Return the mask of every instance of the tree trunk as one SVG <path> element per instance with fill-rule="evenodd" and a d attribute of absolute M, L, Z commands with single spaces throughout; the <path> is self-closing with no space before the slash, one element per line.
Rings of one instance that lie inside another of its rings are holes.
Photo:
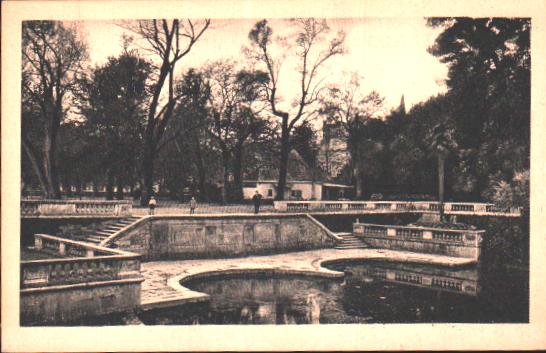
<path fill-rule="evenodd" d="M 80 200 L 82 199 L 82 184 L 81 180 L 78 180 L 76 186 L 76 191 L 77 195 Z"/>
<path fill-rule="evenodd" d="M 44 172 L 46 181 L 47 191 L 47 198 L 56 199 L 60 199 L 61 195 L 58 181 L 56 171 L 56 161 L 55 157 L 56 143 L 56 134 L 50 130 L 56 128 L 49 128 L 51 129 L 46 129 L 45 134 L 43 148 L 43 154 Z"/>
<path fill-rule="evenodd" d="M 118 200 L 122 200 L 124 199 L 123 186 L 123 180 L 121 176 L 122 175 L 118 175 L 116 179 L 117 185 L 116 184 L 117 188 L 116 197 Z"/>
<path fill-rule="evenodd" d="M 351 153 L 351 161 L 353 166 L 352 170 L 355 186 L 355 199 L 363 199 L 363 186 L 362 173 L 360 157 L 359 153 L 357 151 L 358 147 L 354 146 Z"/>
<path fill-rule="evenodd" d="M 197 170 L 198 175 L 199 193 L 202 201 L 209 201 L 208 193 L 206 187 L 206 170 L 203 159 L 202 154 L 200 142 L 198 138 L 194 138 L 193 143 L 196 149 L 195 152 L 195 156 L 194 163 Z"/>
<path fill-rule="evenodd" d="M 99 188 L 97 183 L 95 179 L 93 182 L 93 196 L 97 197 L 99 194 Z"/>
<path fill-rule="evenodd" d="M 112 168 L 109 168 L 107 171 L 106 190 L 106 199 L 109 200 L 113 200 L 114 192 L 113 193 L 114 181 L 114 177 Z"/>
<path fill-rule="evenodd" d="M 233 191 L 234 201 L 238 202 L 242 202 L 244 198 L 243 191 L 243 176 L 242 167 L 243 149 L 242 145 L 237 145 L 234 151 L 233 171 L 234 173 L 234 186 Z"/>
<path fill-rule="evenodd" d="M 221 194 L 223 204 L 226 204 L 228 199 L 229 179 L 229 152 L 227 151 L 222 151 L 222 161 L 223 165 L 222 174 L 222 178 L 223 182 Z"/>
<path fill-rule="evenodd" d="M 353 169 L 353 175 L 355 182 L 355 198 L 358 199 L 362 199 L 363 197 L 363 184 L 361 172 L 360 163 L 355 161 Z"/>
<path fill-rule="evenodd" d="M 290 132 L 288 128 L 288 115 L 285 119 L 283 116 L 282 126 L 281 143 L 280 163 L 279 170 L 279 176 L 277 189 L 276 200 L 284 200 L 285 198 L 284 192 L 286 187 L 287 168 L 288 164 L 288 158 L 290 150 L 289 139 L 289 134 Z"/>
<path fill-rule="evenodd" d="M 150 198 L 154 194 L 153 185 L 153 175 L 155 159 L 154 146 L 146 146 L 145 149 L 142 162 L 142 193 L 140 202 L 141 206 L 147 206 Z"/>
<path fill-rule="evenodd" d="M 39 184 L 46 199 L 48 195 L 48 190 L 45 177 L 42 168 L 38 159 L 37 154 L 32 145 L 26 141 L 26 137 L 22 137 L 22 146 L 30 161 L 33 169 L 38 179 Z"/>
<path fill-rule="evenodd" d="M 440 221 L 444 223 L 444 187 L 445 161 L 445 157 L 439 154 L 438 159 L 438 195 L 439 205 Z"/>

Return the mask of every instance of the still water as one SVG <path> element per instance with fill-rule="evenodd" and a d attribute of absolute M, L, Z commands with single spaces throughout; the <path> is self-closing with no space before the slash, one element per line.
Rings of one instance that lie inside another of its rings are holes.
<path fill-rule="evenodd" d="M 147 325 L 236 324 L 326 324 L 349 323 L 421 323 L 444 322 L 456 323 L 489 322 L 528 322 L 528 274 L 519 272 L 503 273 L 493 273 L 476 267 L 453 270 L 441 267 L 372 261 L 363 262 L 341 263 L 329 266 L 329 268 L 346 272 L 345 278 L 338 280 L 296 276 L 282 276 L 270 277 L 252 275 L 211 278 L 184 282 L 183 286 L 211 295 L 210 303 L 186 305 L 175 308 L 148 311 L 138 315 L 138 320 Z"/>

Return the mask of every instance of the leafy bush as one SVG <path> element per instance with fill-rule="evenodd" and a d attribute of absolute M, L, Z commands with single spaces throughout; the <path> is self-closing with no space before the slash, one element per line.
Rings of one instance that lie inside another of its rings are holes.
<path fill-rule="evenodd" d="M 512 207 L 522 207 L 525 211 L 529 206 L 529 181 L 530 175 L 529 170 L 519 172 L 515 172 L 512 180 L 508 182 L 497 177 L 492 177 L 488 188 L 485 194 L 486 197 L 494 203 L 499 209 L 508 210 Z"/>

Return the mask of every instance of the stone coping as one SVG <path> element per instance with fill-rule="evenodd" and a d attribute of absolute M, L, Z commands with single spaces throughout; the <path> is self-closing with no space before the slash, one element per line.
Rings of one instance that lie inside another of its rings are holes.
<path fill-rule="evenodd" d="M 102 281 L 89 282 L 61 285 L 41 287 L 29 288 L 21 288 L 20 291 L 21 295 L 27 294 L 31 294 L 47 292 L 82 289 L 98 287 L 107 286 L 114 286 L 132 284 L 138 284 L 142 283 L 146 279 L 139 277 L 141 278 L 132 278 Z"/>
<path fill-rule="evenodd" d="M 475 229 L 459 229 L 439 228 L 429 227 L 410 225 L 387 225 L 367 223 L 353 223 L 353 228 L 356 224 L 356 226 L 372 227 L 397 229 L 408 230 L 424 230 L 438 232 L 449 232 L 461 234 L 462 233 L 485 233 L 485 230 Z"/>
<path fill-rule="evenodd" d="M 20 265 L 48 264 L 71 262 L 83 262 L 91 260 L 105 260 L 128 259 L 139 259 L 142 255 L 117 249 L 109 248 L 85 242 L 78 241 L 45 234 L 35 234 L 35 239 L 38 238 L 54 242 L 72 245 L 73 246 L 87 250 L 91 250 L 103 253 L 104 255 L 93 256 L 91 257 L 66 257 L 46 259 L 20 261 Z M 43 250 L 36 250 L 41 251 L 48 252 Z"/>
<path fill-rule="evenodd" d="M 345 201 L 335 200 L 313 200 L 315 201 L 307 200 L 283 200 L 281 201 L 273 201 L 280 204 L 284 203 L 297 204 L 303 203 L 308 204 L 364 204 L 368 203 L 377 204 L 407 203 L 416 204 L 414 203 L 438 204 L 438 201 L 417 201 L 383 200 L 349 200 Z M 481 204 L 494 205 L 489 203 L 469 202 L 445 202 L 443 203 L 470 204 Z"/>
<path fill-rule="evenodd" d="M 22 203 L 45 204 L 84 204 L 82 203 L 91 204 L 95 204 L 99 205 L 106 204 L 108 205 L 113 204 L 132 204 L 132 201 L 128 200 L 76 200 L 72 199 L 68 200 L 46 199 L 21 199 L 20 202 Z"/>
<path fill-rule="evenodd" d="M 341 272 L 327 269 L 323 265 L 349 261 L 376 260 L 425 264 L 453 267 L 470 265 L 476 263 L 474 259 L 452 257 L 440 255 L 415 253 L 404 251 L 377 249 L 351 249 L 345 250 L 326 249 L 272 255 L 268 256 L 253 256 L 242 258 L 195 260 L 167 261 L 150 262 L 142 264 L 142 271 L 145 279 L 142 290 L 141 310 L 147 310 L 209 300 L 209 294 L 197 292 L 183 286 L 184 282 L 192 279 L 255 273 L 315 276 L 326 278 L 341 278 L 345 275 Z"/>
<path fill-rule="evenodd" d="M 105 246 L 124 234 L 126 232 L 145 222 L 157 220 L 192 220 L 221 219 L 229 220 L 232 219 L 264 219 L 297 218 L 306 218 L 312 221 L 316 225 L 325 231 L 329 236 L 335 240 L 340 240 L 340 238 L 319 222 L 307 213 L 261 213 L 257 214 L 251 213 L 214 213 L 212 214 L 195 214 L 191 215 L 185 214 L 172 214 L 150 215 L 144 216 L 134 222 L 114 233 L 100 243 L 101 246 Z"/>

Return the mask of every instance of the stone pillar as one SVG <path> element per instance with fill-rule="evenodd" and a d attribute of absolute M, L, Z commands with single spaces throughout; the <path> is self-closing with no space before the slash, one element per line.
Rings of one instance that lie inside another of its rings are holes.
<path fill-rule="evenodd" d="M 431 239 L 433 238 L 433 234 L 432 231 L 428 230 L 426 230 L 422 232 L 423 239 Z"/>
<path fill-rule="evenodd" d="M 63 242 L 59 243 L 59 254 L 61 255 L 65 255 L 66 251 L 66 246 Z"/>
<path fill-rule="evenodd" d="M 89 248 L 86 252 L 86 257 L 94 257 L 94 251 L 90 249 Z"/>
<path fill-rule="evenodd" d="M 41 250 L 43 247 L 42 238 L 38 236 L 35 236 L 34 241 L 34 246 L 36 250 Z"/>

